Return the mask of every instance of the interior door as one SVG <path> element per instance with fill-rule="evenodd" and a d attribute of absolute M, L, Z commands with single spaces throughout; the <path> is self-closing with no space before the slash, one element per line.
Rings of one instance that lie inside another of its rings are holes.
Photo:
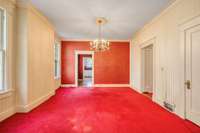
<path fill-rule="evenodd" d="M 198 25 L 186 30 L 185 34 L 186 36 L 185 52 L 186 50 L 185 61 L 185 75 L 186 95 L 186 118 L 190 120 L 199 125 L 200 125 L 200 25 Z"/>
<path fill-rule="evenodd" d="M 145 56 L 144 59 L 144 92 L 147 92 L 152 93 L 153 91 L 153 45 L 151 45 L 144 49 L 145 50 L 144 53 L 145 51 L 144 56 Z"/>

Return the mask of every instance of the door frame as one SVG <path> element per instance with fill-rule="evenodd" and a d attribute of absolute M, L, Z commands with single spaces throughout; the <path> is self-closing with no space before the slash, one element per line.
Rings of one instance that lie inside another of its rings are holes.
<path fill-rule="evenodd" d="M 92 86 L 94 86 L 94 51 L 82 51 L 76 50 L 75 53 L 75 87 L 78 87 L 78 55 L 92 55 Z"/>
<path fill-rule="evenodd" d="M 156 99 L 156 37 L 153 37 L 153 38 L 141 44 L 140 43 L 141 57 L 141 84 L 140 82 L 141 86 L 141 92 L 144 92 L 144 79 L 145 81 L 144 76 L 144 51 L 143 51 L 145 47 L 151 46 L 152 44 L 153 48 L 153 91 L 152 89 L 153 95 L 153 101 L 157 100 Z"/>
<path fill-rule="evenodd" d="M 187 89 L 184 83 L 185 83 L 187 77 L 186 76 L 187 71 L 186 70 L 186 57 L 187 59 L 186 54 L 186 34 L 187 30 L 188 30 L 199 25 L 200 25 L 200 15 L 198 15 L 189 20 L 179 25 L 180 33 L 180 41 L 181 57 L 181 62 L 182 66 L 181 71 L 182 71 L 181 74 L 181 87 L 183 91 L 180 93 L 182 94 L 180 98 L 182 98 L 184 102 L 183 105 L 183 112 L 178 114 L 182 117 L 182 118 L 187 119 L 187 107 L 186 102 L 187 98 L 186 100 Z"/>

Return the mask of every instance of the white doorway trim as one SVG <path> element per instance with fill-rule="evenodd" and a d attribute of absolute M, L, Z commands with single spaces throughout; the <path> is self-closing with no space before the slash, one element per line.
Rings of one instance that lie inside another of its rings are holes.
<path fill-rule="evenodd" d="M 145 47 L 151 46 L 152 44 L 153 48 L 153 101 L 156 101 L 156 53 L 155 55 L 156 51 L 156 39 L 155 37 L 151 39 L 141 44 L 140 43 L 141 55 L 141 92 L 145 91 L 144 90 L 144 51 L 143 51 Z"/>
<path fill-rule="evenodd" d="M 94 51 L 75 51 L 75 87 L 78 87 L 78 55 L 92 55 L 92 86 L 94 86 Z"/>

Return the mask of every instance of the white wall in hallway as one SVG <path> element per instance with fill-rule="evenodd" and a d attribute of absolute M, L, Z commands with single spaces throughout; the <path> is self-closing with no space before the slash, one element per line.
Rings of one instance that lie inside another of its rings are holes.
<path fill-rule="evenodd" d="M 132 54 L 132 59 L 131 66 L 132 68 L 131 75 L 132 73 L 131 80 L 132 87 L 141 92 L 141 50 L 140 45 L 145 42 L 154 38 L 156 39 L 156 47 L 155 51 L 156 57 L 156 86 L 155 84 L 156 97 L 155 101 L 161 104 L 165 101 L 167 101 L 172 104 L 176 104 L 175 112 L 180 116 L 184 117 L 184 91 L 182 79 L 184 75 L 182 71 L 183 65 L 181 61 L 183 55 L 181 52 L 180 39 L 180 35 L 179 26 L 185 22 L 199 15 L 200 15 L 200 0 L 176 0 L 175 2 L 149 23 L 144 26 L 144 27 L 135 34 L 132 40 L 131 48 Z"/>

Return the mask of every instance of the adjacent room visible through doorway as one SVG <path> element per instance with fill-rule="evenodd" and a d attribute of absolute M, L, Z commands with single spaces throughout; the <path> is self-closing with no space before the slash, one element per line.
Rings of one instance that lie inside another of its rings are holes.
<path fill-rule="evenodd" d="M 143 62 L 142 60 L 143 66 L 142 64 L 143 70 L 142 69 L 143 74 L 143 94 L 150 98 L 152 98 L 153 92 L 153 45 L 151 45 L 153 44 L 149 45 L 143 48 L 142 51 L 142 56 Z"/>
<path fill-rule="evenodd" d="M 82 86 L 86 87 L 85 86 L 89 87 L 92 86 L 92 72 L 93 66 L 92 59 L 92 55 L 85 55 L 81 54 L 79 55 L 78 56 L 78 86 Z"/>

